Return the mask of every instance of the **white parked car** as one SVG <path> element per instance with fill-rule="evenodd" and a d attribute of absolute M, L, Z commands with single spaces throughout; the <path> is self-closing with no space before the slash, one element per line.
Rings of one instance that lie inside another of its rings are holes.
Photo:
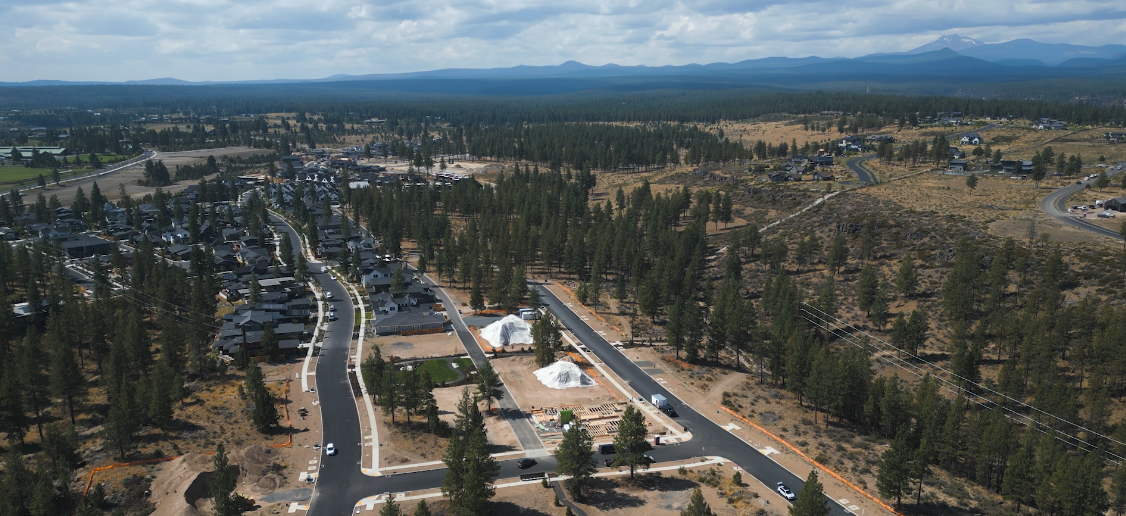
<path fill-rule="evenodd" d="M 325 293 L 325 298 L 329 300 L 333 299 L 333 295 L 331 292 L 327 291 Z"/>
<path fill-rule="evenodd" d="M 1109 211 L 1105 211 L 1105 212 L 1100 213 L 1099 212 L 1098 217 L 1103 218 L 1116 218 L 1116 216 L 1114 212 Z"/>
<path fill-rule="evenodd" d="M 326 455 L 331 456 L 332 456 L 336 455 L 337 451 L 333 443 L 329 443 L 324 447 Z"/>
<path fill-rule="evenodd" d="M 784 498 L 789 501 L 792 501 L 796 499 L 796 494 L 781 482 L 777 482 L 777 492 Z"/>

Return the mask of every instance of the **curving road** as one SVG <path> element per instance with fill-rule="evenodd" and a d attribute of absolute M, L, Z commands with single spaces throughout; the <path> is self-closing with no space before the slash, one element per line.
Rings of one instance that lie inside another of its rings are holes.
<path fill-rule="evenodd" d="M 856 174 L 859 181 L 868 184 L 874 184 L 880 182 L 875 174 L 868 169 L 865 164 L 868 161 L 877 157 L 875 153 L 852 159 L 846 162 L 847 168 Z M 995 128 L 996 124 L 991 123 L 979 129 L 955 134 L 949 138 L 958 139 L 962 136 L 971 133 L 980 132 Z"/>
<path fill-rule="evenodd" d="M 1040 204 L 1042 210 L 1054 218 L 1068 225 L 1104 236 L 1116 239 L 1123 238 L 1117 231 L 1099 226 L 1082 217 L 1078 217 L 1067 212 L 1066 202 L 1074 194 L 1085 189 L 1087 185 L 1094 182 L 1094 180 L 1082 180 L 1074 184 L 1056 190 L 1045 197 Z M 1114 169 L 1114 167 L 1126 167 L 1126 163 L 1120 163 L 1106 169 L 1107 175 L 1112 176 L 1122 173 L 1122 168 Z M 1094 210 L 1089 213 L 1094 216 Z"/>
<path fill-rule="evenodd" d="M 445 475 L 444 467 L 409 473 L 368 476 L 361 471 L 362 447 L 361 427 L 356 403 L 348 375 L 348 350 L 353 337 L 354 313 L 348 289 L 329 274 L 315 273 L 320 285 L 336 299 L 338 320 L 328 323 L 317 365 L 316 380 L 322 412 L 322 443 L 334 442 L 339 452 L 333 457 L 321 456 L 321 467 L 308 514 L 320 516 L 353 514 L 358 502 L 364 498 L 384 493 L 395 493 L 440 487 Z M 616 350 L 553 294 L 541 285 L 537 285 L 545 305 L 573 335 L 601 358 L 603 362 L 635 390 L 646 395 L 659 393 L 676 403 L 680 424 L 692 431 L 693 439 L 685 444 L 659 446 L 650 453 L 659 462 L 694 459 L 706 455 L 720 456 L 733 461 L 772 491 L 776 482 L 784 482 L 796 491 L 800 491 L 804 481 L 705 417 L 698 410 L 712 410 L 708 407 L 693 408 L 678 402 L 677 398 Z M 499 479 L 518 478 L 521 474 L 551 472 L 556 470 L 555 457 L 547 454 L 526 417 L 509 395 L 501 405 L 521 443 L 539 463 L 529 469 L 517 469 L 516 459 L 500 461 Z M 455 330 L 476 362 L 485 358 L 475 339 L 467 329 L 445 292 L 435 286 L 436 292 L 447 304 Z M 297 242 L 301 241 L 296 231 L 281 219 L 271 215 L 271 222 Z M 850 514 L 840 504 L 828 498 L 834 516 Z M 309 262 L 310 270 L 320 271 L 321 262 Z"/>

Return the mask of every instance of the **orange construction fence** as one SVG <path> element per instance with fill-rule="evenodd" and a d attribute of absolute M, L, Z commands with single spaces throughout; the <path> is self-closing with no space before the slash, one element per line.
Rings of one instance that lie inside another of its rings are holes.
<path fill-rule="evenodd" d="M 769 436 L 834 478 L 871 500 L 890 512 L 899 516 L 905 516 L 887 504 L 845 479 L 835 472 L 811 458 L 799 449 L 762 427 L 724 406 L 720 405 L 720 408 L 735 417 Z"/>
<path fill-rule="evenodd" d="M 576 303 L 590 311 L 594 315 L 601 321 L 609 326 L 615 330 L 624 337 L 626 336 L 623 331 L 617 327 L 607 321 L 600 315 L 594 310 L 590 309 L 581 303 L 578 302 L 577 298 L 572 291 L 561 284 L 560 283 L 556 283 L 557 286 L 567 292 L 571 297 L 575 299 Z"/>
<path fill-rule="evenodd" d="M 132 461 L 104 466 L 93 468 L 90 472 L 86 484 L 78 501 L 80 502 L 88 493 L 92 486 L 94 478 L 97 473 L 118 468 L 172 461 L 182 456 L 180 455 Z M 286 423 L 289 428 L 289 432 L 287 432 L 287 439 L 286 443 L 272 444 L 270 446 L 276 448 L 292 446 L 292 434 L 293 434 L 288 407 L 288 393 L 290 380 L 286 379 L 283 394 L 283 406 L 285 410 L 286 419 Z M 215 452 L 208 452 L 203 455 L 213 455 Z"/>

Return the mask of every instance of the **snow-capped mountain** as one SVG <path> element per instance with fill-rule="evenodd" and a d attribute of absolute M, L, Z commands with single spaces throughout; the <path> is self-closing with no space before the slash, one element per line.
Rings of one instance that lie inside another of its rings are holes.
<path fill-rule="evenodd" d="M 953 35 L 944 35 L 929 43 L 906 52 L 906 54 L 917 54 L 935 51 L 948 48 L 954 51 L 959 52 L 971 48 L 985 45 L 986 44 L 968 37 L 955 34 Z"/>

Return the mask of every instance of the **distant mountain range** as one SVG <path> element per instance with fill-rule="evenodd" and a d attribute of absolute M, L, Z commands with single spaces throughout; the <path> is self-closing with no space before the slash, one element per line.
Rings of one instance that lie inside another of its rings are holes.
<path fill-rule="evenodd" d="M 412 85 L 434 79 L 493 81 L 516 79 L 543 81 L 567 79 L 596 86 L 616 81 L 635 82 L 640 79 L 672 84 L 705 82 L 726 87 L 750 84 L 786 88 L 836 81 L 862 81 L 901 82 L 939 79 L 949 82 L 988 82 L 1053 78 L 1106 77 L 1126 77 L 1126 45 L 1083 46 L 1066 44 L 1048 44 L 1026 39 L 990 44 L 959 35 L 945 35 L 930 43 L 906 52 L 872 54 L 855 58 L 823 58 L 814 56 L 801 58 L 774 57 L 725 63 L 656 66 L 588 65 L 574 61 L 551 66 L 521 66 L 486 69 L 458 68 L 393 74 L 335 75 L 321 79 L 303 80 L 280 79 L 255 81 L 193 82 L 172 78 L 164 78 L 118 83 L 79 82 L 44 80 L 15 83 L 0 82 L 0 86 L 47 86 L 113 84 L 140 85 L 180 85 L 333 83 L 359 81 L 377 82 L 402 81 Z M 386 84 L 380 89 L 395 89 Z"/>
<path fill-rule="evenodd" d="M 969 57 L 1002 64 L 1021 66 L 1056 66 L 1074 59 L 1103 59 L 1112 60 L 1126 55 L 1126 45 L 1113 44 L 1096 47 L 1065 44 L 1054 44 L 1042 43 L 1029 39 L 1019 39 L 997 44 L 988 44 L 960 35 L 945 35 L 932 42 L 905 53 L 916 54 L 945 49 L 949 49 Z"/>

